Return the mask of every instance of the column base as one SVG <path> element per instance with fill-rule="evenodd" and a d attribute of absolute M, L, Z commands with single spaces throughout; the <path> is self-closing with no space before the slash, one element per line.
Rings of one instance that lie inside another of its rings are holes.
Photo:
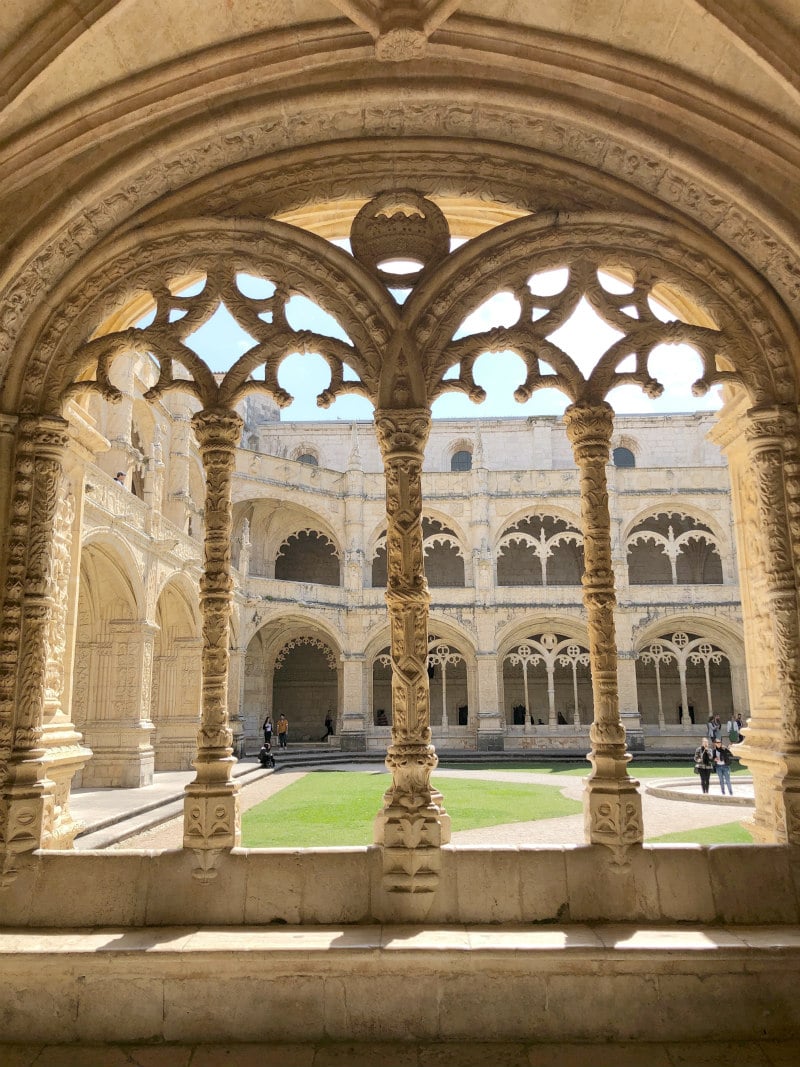
<path fill-rule="evenodd" d="M 151 785 L 153 780 L 155 753 L 150 741 L 154 728 L 151 723 L 144 726 L 127 726 L 116 724 L 96 724 L 85 727 L 85 740 L 93 754 L 83 770 L 79 781 L 82 788 L 139 788 Z"/>
<path fill-rule="evenodd" d="M 614 865 L 628 866 L 630 848 L 642 844 L 644 835 L 641 797 L 638 791 L 638 782 L 626 776 L 625 778 L 589 778 L 586 783 L 584 798 L 584 824 L 587 843 L 603 845 L 612 851 Z"/>
<path fill-rule="evenodd" d="M 44 773 L 54 784 L 54 799 L 51 832 L 42 847 L 54 849 L 70 849 L 75 838 L 84 828 L 85 824 L 73 817 L 70 808 L 70 793 L 73 780 L 85 767 L 92 756 L 92 751 L 81 744 L 82 738 L 70 722 L 46 725 L 43 733 L 42 744 L 45 749 L 43 764 Z"/>
<path fill-rule="evenodd" d="M 505 748 L 505 733 L 499 732 L 479 731 L 477 735 L 477 751 L 502 752 Z"/>
<path fill-rule="evenodd" d="M 340 750 L 347 752 L 367 752 L 367 741 L 365 732 L 344 732 L 337 735 Z"/>
<path fill-rule="evenodd" d="M 2 796 L 4 823 L 4 836 L 0 846 L 0 887 L 9 886 L 17 876 L 25 856 L 42 847 L 49 840 L 54 820 L 54 809 L 55 783 L 46 777 L 44 767 L 44 750 L 39 749 L 10 757 L 7 767 L 7 784 Z"/>

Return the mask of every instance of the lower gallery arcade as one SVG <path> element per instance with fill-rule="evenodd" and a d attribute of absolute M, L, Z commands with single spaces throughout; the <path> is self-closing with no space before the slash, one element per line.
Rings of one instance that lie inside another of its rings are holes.
<path fill-rule="evenodd" d="M 542 1010 L 541 1040 L 670 1040 L 686 1021 L 663 1008 L 703 986 L 707 1013 L 728 1016 L 731 983 L 746 985 L 751 1020 L 728 1023 L 733 1035 L 793 1036 L 799 1018 L 793 990 L 800 959 L 789 944 L 783 975 L 773 973 L 760 941 L 724 932 L 797 923 L 800 828 L 800 620 L 797 583 L 800 450 L 791 320 L 754 271 L 695 228 L 645 212 L 583 210 L 561 223 L 520 209 L 496 226 L 499 204 L 456 250 L 458 198 L 429 198 L 422 189 L 371 194 L 347 210 L 352 254 L 290 218 L 165 217 L 107 237 L 58 286 L 59 309 L 36 317 L 4 386 L 14 408 L 0 416 L 5 542 L 0 671 L 2 925 L 44 933 L 46 962 L 37 979 L 13 944 L 6 955 L 25 1008 L 2 1005 L 16 1041 L 69 972 L 117 989 L 129 1023 L 115 1024 L 80 990 L 60 1021 L 35 1024 L 46 1040 L 201 1039 L 209 1011 L 217 1037 L 258 1036 L 256 998 L 223 950 L 227 927 L 249 926 L 258 946 L 248 975 L 285 988 L 284 1027 L 308 1025 L 309 1040 L 360 1037 L 511 1040 L 531 1037 L 530 1023 L 502 1007 L 515 991 Z M 287 851 L 242 849 L 235 753 L 256 747 L 264 715 L 288 714 L 291 743 L 318 740 L 331 711 L 341 749 L 384 752 L 390 776 L 370 848 Z M 439 750 L 588 751 L 583 846 L 497 850 L 452 847 L 446 797 L 431 782 Z M 753 847 L 646 847 L 641 789 L 630 768 L 630 751 L 693 749 L 710 715 L 746 720 L 738 754 L 754 778 Z M 181 850 L 76 852 L 68 792 L 74 786 L 146 786 L 156 771 L 189 768 Z M 516 352 L 525 365 L 517 399 L 551 388 L 566 398 L 564 417 L 431 420 L 431 404 L 451 391 L 482 399 L 472 368 L 482 353 Z M 373 423 L 281 423 L 280 362 L 295 351 L 321 354 L 330 371 L 321 404 L 352 392 L 374 405 Z M 720 414 L 614 417 L 613 389 L 636 386 L 655 399 L 661 390 L 652 356 L 674 344 L 694 352 L 696 394 L 723 387 Z M 590 366 L 558 345 L 557 328 L 584 301 L 616 337 Z M 219 368 L 193 347 L 192 338 L 222 307 L 252 342 Z M 512 325 L 461 328 L 497 292 L 510 293 L 521 312 Z M 288 304 L 299 293 L 335 319 L 340 332 L 293 327 Z M 667 968 L 646 931 L 679 924 L 690 929 Z M 390 261 L 419 262 L 399 302 Z M 147 950 L 123 959 L 118 945 L 135 928 Z M 102 927 L 75 950 L 57 931 Z M 396 931 L 397 963 L 386 962 L 381 927 Z M 192 930 L 171 957 L 164 926 Z M 611 1006 L 621 997 L 638 1001 L 628 1023 Z M 220 974 L 226 985 L 228 1015 L 214 1007 Z M 580 1019 L 573 1006 L 596 995 L 603 1002 Z M 538 280 L 563 271 L 556 294 Z M 607 923 L 628 924 L 618 939 L 601 931 Z M 408 924 L 420 933 L 399 951 Z"/>

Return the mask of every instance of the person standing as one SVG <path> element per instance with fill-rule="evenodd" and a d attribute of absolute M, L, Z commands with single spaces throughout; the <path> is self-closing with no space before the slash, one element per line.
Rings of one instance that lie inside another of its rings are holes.
<path fill-rule="evenodd" d="M 731 712 L 731 716 L 725 727 L 728 739 L 730 743 L 738 743 L 739 739 L 739 725 L 735 716 Z"/>
<path fill-rule="evenodd" d="M 324 722 L 326 732 L 321 739 L 321 741 L 326 741 L 328 737 L 334 735 L 333 722 L 331 710 L 329 709 L 326 714 Z"/>
<path fill-rule="evenodd" d="M 262 725 L 264 736 L 264 743 L 269 746 L 271 745 L 271 741 L 273 730 L 273 724 L 270 716 L 267 715 Z"/>
<path fill-rule="evenodd" d="M 719 738 L 714 741 L 714 764 L 720 781 L 721 793 L 725 795 L 725 788 L 726 782 L 729 795 L 733 795 L 731 780 L 730 765 L 732 760 L 732 756 L 729 748 Z"/>
<path fill-rule="evenodd" d="M 288 732 L 289 724 L 286 716 L 282 713 L 278 719 L 277 728 L 279 746 L 286 749 L 288 740 Z"/>
<path fill-rule="evenodd" d="M 704 737 L 695 752 L 694 757 L 694 764 L 700 777 L 702 793 L 707 795 L 709 791 L 711 773 L 714 768 L 714 759 L 708 737 Z"/>

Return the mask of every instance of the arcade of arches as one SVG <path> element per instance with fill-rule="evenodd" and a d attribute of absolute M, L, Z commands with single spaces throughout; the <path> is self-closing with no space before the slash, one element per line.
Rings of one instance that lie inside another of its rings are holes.
<path fill-rule="evenodd" d="M 291 18 L 250 1 L 198 25 L 181 55 L 181 2 L 159 8 L 164 52 L 153 60 L 126 2 L 75 5 L 76 24 L 41 2 L 39 29 L 19 25 L 2 81 L 7 103 L 0 175 L 7 260 L 0 278 L 0 502 L 3 606 L 0 632 L 0 916 L 13 926 L 289 923 L 528 923 L 533 921 L 796 922 L 800 800 L 800 280 L 800 143 L 794 49 L 800 23 L 779 0 L 741 21 L 736 1 L 666 0 L 662 50 L 632 1 L 614 26 L 584 24 L 587 5 L 545 4 L 547 25 L 509 5 L 437 0 L 426 3 L 297 2 Z M 385 755 L 389 778 L 370 848 L 280 856 L 242 849 L 236 757 L 257 744 L 264 715 L 288 714 L 292 742 L 319 740 L 328 711 L 337 723 L 332 748 Z M 498 854 L 451 847 L 446 788 L 431 782 L 439 750 L 588 752 L 583 848 Z M 752 847 L 728 853 L 647 848 L 641 789 L 629 766 L 631 753 L 693 748 L 710 713 L 746 720 L 737 753 L 753 778 Z M 182 849 L 135 857 L 75 852 L 71 788 L 146 786 L 162 770 L 188 770 Z M 548 390 L 566 405 L 563 416 L 432 419 L 432 406 L 446 395 L 485 400 L 477 365 L 515 354 L 519 362 L 518 402 Z M 293 424 L 281 364 L 296 353 L 323 358 L 318 405 L 358 396 L 373 420 Z M 658 400 L 673 351 L 696 368 L 682 384 L 699 397 L 721 390 L 720 413 L 615 416 L 617 389 Z M 578 310 L 592 316 L 596 355 L 572 351 L 561 330 Z M 127 77 L 80 57 L 95 44 L 98 56 L 127 55 Z M 767 905 L 751 889 L 767 866 L 776 874 Z M 499 293 L 515 312 L 499 323 L 486 312 Z M 724 55 L 705 49 L 711 7 Z M 322 312 L 298 324 L 298 298 Z M 726 1011 L 721 981 L 707 1011 Z M 644 1008 L 633 1036 L 654 1033 Z M 206 340 L 223 316 L 230 332 Z"/>

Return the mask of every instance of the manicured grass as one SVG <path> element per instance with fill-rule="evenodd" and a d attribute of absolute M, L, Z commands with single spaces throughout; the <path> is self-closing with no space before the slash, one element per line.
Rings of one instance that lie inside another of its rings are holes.
<path fill-rule="evenodd" d="M 708 844 L 752 843 L 753 839 L 748 830 L 739 822 L 733 822 L 720 825 L 672 833 L 647 839 L 647 843 L 685 843 Z"/>
<path fill-rule="evenodd" d="M 373 842 L 373 818 L 382 805 L 382 796 L 390 781 L 388 774 L 365 774 L 361 772 L 311 772 L 242 815 L 242 842 L 245 847 L 309 847 L 363 845 Z M 581 813 L 581 803 L 563 797 L 557 787 L 470 780 L 443 779 L 437 786 L 443 791 L 454 831 L 498 825 L 505 823 L 548 819 Z"/>
<path fill-rule="evenodd" d="M 576 776 L 586 776 L 592 771 L 588 761 L 573 762 L 561 761 L 538 761 L 532 760 L 523 764 L 508 765 L 500 762 L 494 763 L 451 763 L 443 759 L 440 763 L 441 769 L 456 770 L 530 772 L 545 774 Z M 630 775 L 637 778 L 694 776 L 692 754 L 684 761 L 665 762 L 634 759 L 628 766 Z M 731 768 L 732 774 L 749 773 L 740 763 L 734 763 Z"/>

